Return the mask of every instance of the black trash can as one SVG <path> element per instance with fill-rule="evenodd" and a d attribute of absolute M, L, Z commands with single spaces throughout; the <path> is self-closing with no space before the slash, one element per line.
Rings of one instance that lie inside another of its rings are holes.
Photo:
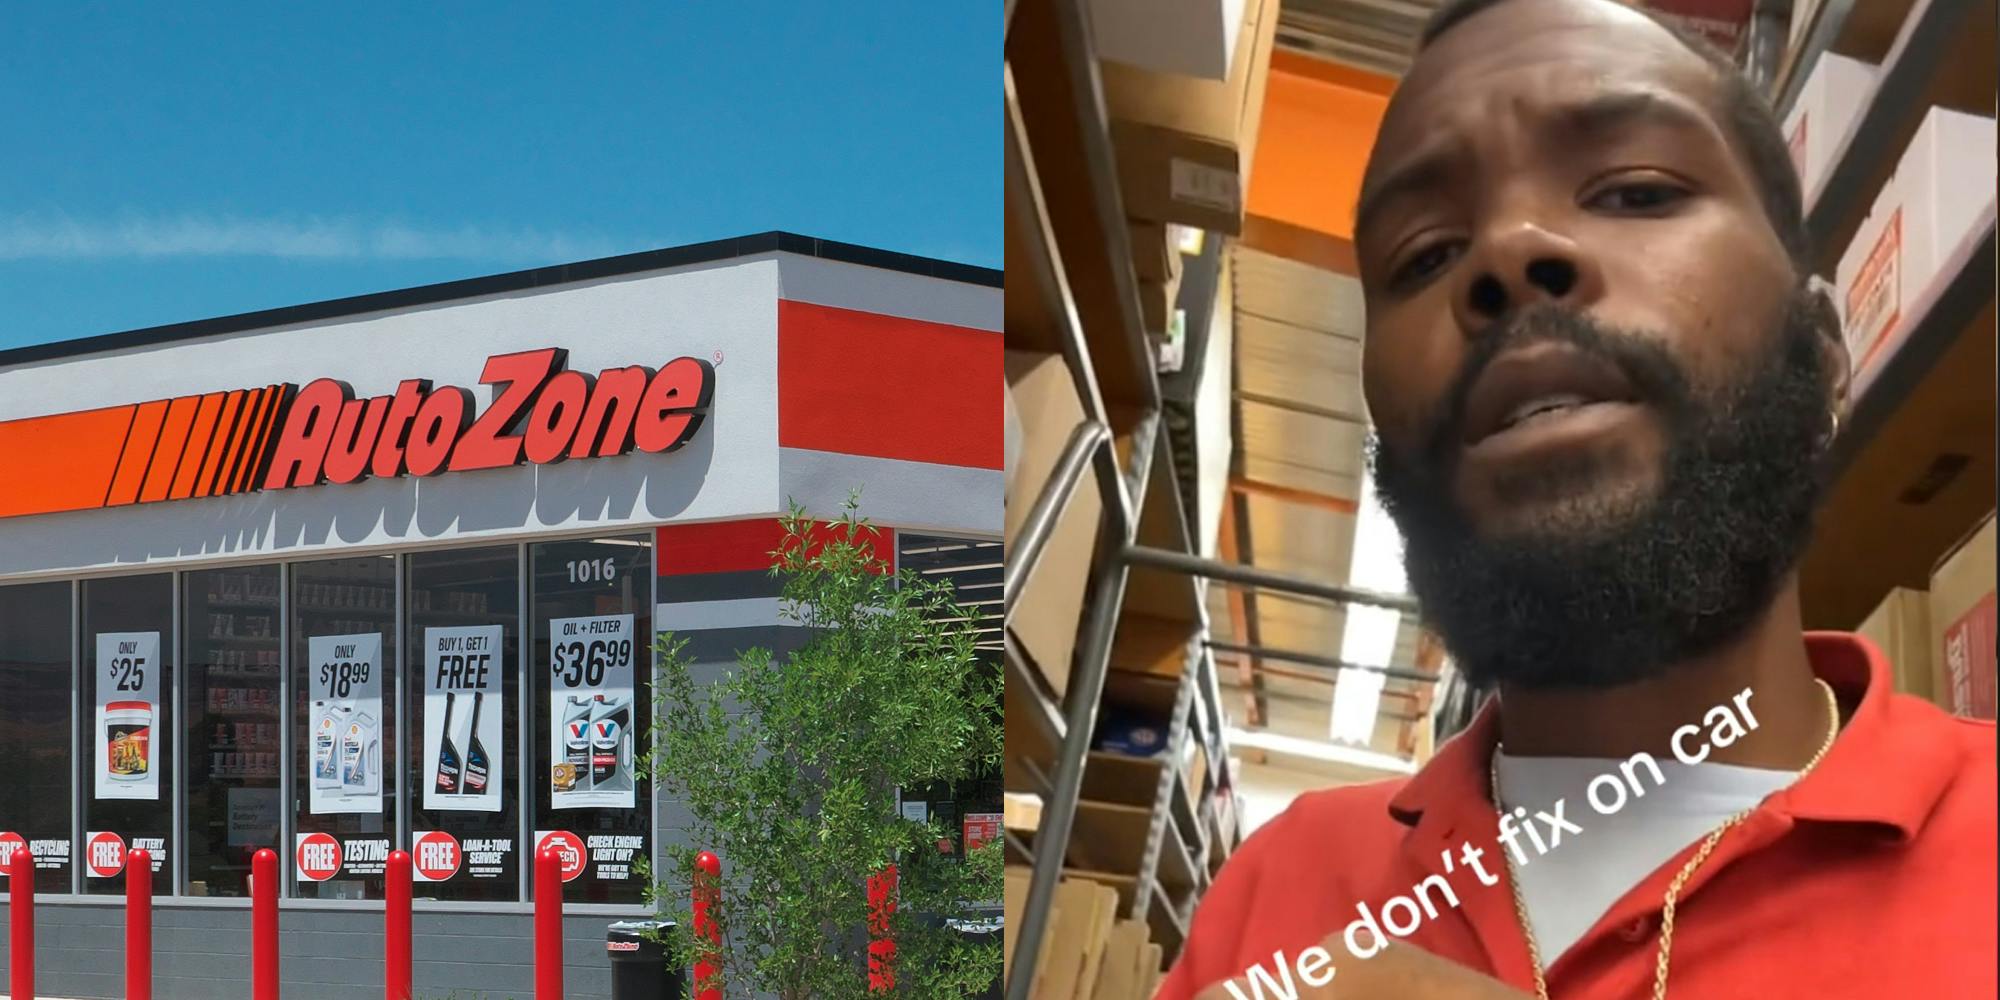
<path fill-rule="evenodd" d="M 652 932 L 664 932 L 676 926 L 672 921 L 642 920 L 612 922 L 607 929 L 607 950 L 611 971 L 611 995 L 614 1000 L 680 1000 L 685 990 L 685 970 L 670 960 L 666 948 Z"/>

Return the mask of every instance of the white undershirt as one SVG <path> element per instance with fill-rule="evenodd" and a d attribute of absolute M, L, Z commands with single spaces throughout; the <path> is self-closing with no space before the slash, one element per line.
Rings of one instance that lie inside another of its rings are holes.
<path fill-rule="evenodd" d="M 1629 799 L 1612 815 L 1599 815 L 1585 794 L 1591 779 L 1603 774 L 1618 775 L 1623 760 L 1569 757 L 1513 757 L 1498 754 L 1500 790 L 1504 810 L 1526 805 L 1528 825 L 1548 843 L 1547 825 L 1533 819 L 1538 809 L 1554 813 L 1553 802 L 1564 799 L 1563 819 L 1582 828 L 1582 833 L 1564 832 L 1560 844 L 1541 855 L 1525 834 L 1515 838 L 1526 863 L 1514 856 L 1515 871 L 1542 962 L 1546 968 L 1581 938 L 1621 897 L 1683 849 L 1705 837 L 1731 815 L 1751 807 L 1796 780 L 1798 772 L 1709 763 L 1688 767 L 1669 755 L 1658 761 L 1665 782 L 1655 788 L 1651 770 L 1642 765 L 1635 771 L 1647 794 Z M 1488 870 L 1497 870 L 1506 860 L 1494 858 Z M 1608 790 L 1600 790 L 1601 801 L 1612 802 Z"/>

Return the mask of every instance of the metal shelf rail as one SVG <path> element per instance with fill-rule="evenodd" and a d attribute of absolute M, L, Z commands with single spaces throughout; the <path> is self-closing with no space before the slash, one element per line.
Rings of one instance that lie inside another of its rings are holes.
<path fill-rule="evenodd" d="M 1036 238 L 1025 250 L 1030 271 L 1015 278 L 1037 285 L 1046 300 L 1061 304 L 1061 351 L 1077 384 L 1086 415 L 1084 425 L 1074 431 L 1056 474 L 1042 491 L 1003 562 L 1003 592 L 1010 616 L 1021 586 L 1031 577 L 1056 522 L 1080 483 L 1085 462 L 1096 475 L 1105 514 L 1104 533 L 1112 549 L 1095 569 L 1089 588 L 1090 611 L 1067 690 L 1067 706 L 1051 729 L 1061 742 L 1035 842 L 1029 853 L 1032 872 L 1023 911 L 1009 929 L 1018 962 L 1005 988 L 1007 1000 L 1027 1000 L 1076 814 L 1086 758 L 1092 741 L 1113 638 L 1129 574 L 1129 566 L 1119 555 L 1137 537 L 1135 498 L 1143 496 L 1152 453 L 1149 428 L 1158 426 L 1157 394 L 1142 415 L 1130 483 L 1119 468 L 1107 418 L 1073 298 L 1047 220 L 1013 92 L 1011 69 L 1003 71 L 1009 113 L 1004 142 L 1007 210 L 1030 215 L 1022 229 Z M 1044 700 L 1009 638 L 1010 683 L 1023 683 L 1037 703 Z M 1071 21 L 1081 22 L 1081 12 L 1064 4 Z"/>

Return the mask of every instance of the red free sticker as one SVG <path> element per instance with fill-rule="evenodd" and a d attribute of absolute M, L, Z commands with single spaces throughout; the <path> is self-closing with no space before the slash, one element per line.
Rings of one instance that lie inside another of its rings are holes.
<path fill-rule="evenodd" d="M 560 853 L 562 879 L 566 883 L 580 877 L 586 867 L 587 859 L 586 847 L 579 837 L 567 831 L 551 831 L 543 834 L 537 845 L 536 854 L 547 848 L 554 848 Z"/>
<path fill-rule="evenodd" d="M 98 877 L 114 877 L 121 873 L 125 866 L 125 843 L 122 837 L 113 832 L 98 832 L 90 835 L 86 845 L 87 865 L 91 875 Z"/>
<path fill-rule="evenodd" d="M 11 874 L 12 859 L 16 851 L 25 851 L 29 849 L 27 841 L 16 833 L 8 831 L 0 833 L 0 877 L 6 877 Z"/>
<path fill-rule="evenodd" d="M 316 882 L 328 881 L 339 872 L 343 860 L 341 843 L 326 833 L 312 833 L 300 836 L 295 851 L 295 863 L 301 877 L 306 880 Z"/>
<path fill-rule="evenodd" d="M 461 864 L 462 852 L 458 840 L 449 833 L 442 831 L 429 831 L 416 836 L 413 841 L 413 865 L 418 879 L 425 881 L 445 881 L 456 874 Z"/>

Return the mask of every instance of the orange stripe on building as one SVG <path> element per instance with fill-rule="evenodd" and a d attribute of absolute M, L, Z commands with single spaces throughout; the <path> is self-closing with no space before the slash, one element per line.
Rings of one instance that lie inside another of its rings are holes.
<path fill-rule="evenodd" d="M 210 436 L 207 453 L 204 458 L 193 488 L 193 496 L 206 497 L 213 494 L 215 482 L 221 467 L 226 463 L 229 447 L 235 439 L 239 414 L 246 394 L 244 390 L 234 390 L 225 394 L 214 430 Z"/>
<path fill-rule="evenodd" d="M 233 474 L 255 419 L 257 407 L 263 390 L 259 389 L 240 390 L 242 397 L 221 460 L 217 465 L 213 481 L 204 495 L 220 495 L 228 493 Z"/>
<path fill-rule="evenodd" d="M 167 498 L 200 401 L 199 397 L 177 397 L 171 401 L 153 450 L 151 463 L 139 496 L 140 502 L 156 502 Z"/>
<path fill-rule="evenodd" d="M 222 406 L 225 393 L 218 392 L 201 395 L 196 415 L 190 427 L 169 495 L 169 499 L 183 499 L 191 497 L 203 462 L 212 443 Z"/>
<path fill-rule="evenodd" d="M 238 441 L 234 448 L 222 481 L 218 487 L 218 493 L 229 494 L 240 492 L 250 451 L 260 433 L 268 413 L 274 404 L 273 394 L 269 388 L 260 388 L 251 391 L 251 401 L 247 403 L 244 424 Z"/>
<path fill-rule="evenodd" d="M 113 407 L 0 422 L 0 456 L 6 463 L 5 489 L 0 489 L 0 517 L 73 511 L 101 507 L 119 466 L 119 458 L 136 406 L 128 404 Z"/>
<path fill-rule="evenodd" d="M 135 503 L 149 468 L 152 453 L 169 406 L 169 400 L 157 400 L 139 404 L 123 442 L 123 448 L 115 475 L 104 501 L 104 506 L 120 506 Z"/>
<path fill-rule="evenodd" d="M 1001 333 L 780 299 L 778 317 L 779 443 L 785 447 L 996 470 L 1003 467 L 1003 338 Z"/>
<path fill-rule="evenodd" d="M 258 480 L 274 435 L 274 428 L 284 417 L 291 386 L 283 384 L 267 387 L 264 411 L 249 441 L 233 492 L 250 490 Z"/>

